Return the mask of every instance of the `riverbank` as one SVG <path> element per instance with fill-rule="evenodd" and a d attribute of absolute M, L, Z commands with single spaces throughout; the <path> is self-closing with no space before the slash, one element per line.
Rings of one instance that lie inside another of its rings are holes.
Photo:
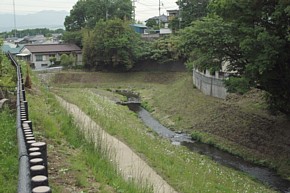
<path fill-rule="evenodd" d="M 243 173 L 221 165 L 212 160 L 208 157 L 197 153 L 189 151 L 186 147 L 172 145 L 170 141 L 160 137 L 150 129 L 146 127 L 138 117 L 125 106 L 117 105 L 115 102 L 121 98 L 117 93 L 112 93 L 111 90 L 88 88 L 67 88 L 52 88 L 56 93 L 66 100 L 76 105 L 107 132 L 129 146 L 175 189 L 179 192 L 185 193 L 200 192 L 255 192 L 272 192 L 273 190 L 269 189 L 252 178 Z M 143 176 L 142 170 L 139 175 Z"/>
<path fill-rule="evenodd" d="M 191 132 L 199 139 L 212 144 L 214 143 L 221 148 L 244 157 L 250 160 L 258 162 L 276 169 L 286 176 L 288 171 L 287 167 L 287 151 L 283 153 L 284 157 L 279 154 L 279 159 L 285 160 L 280 162 L 270 162 L 276 157 L 272 154 L 266 155 L 254 148 L 252 149 L 242 144 L 247 142 L 247 136 L 238 134 L 243 131 L 245 135 L 249 124 L 254 129 L 256 124 L 260 128 L 260 120 L 265 125 L 263 121 L 272 120 L 275 124 L 277 120 L 286 121 L 284 128 L 289 126 L 286 119 L 281 116 L 276 117 L 268 114 L 260 94 L 251 93 L 256 97 L 242 96 L 233 96 L 225 101 L 205 96 L 193 87 L 191 80 L 191 74 L 187 73 L 164 73 L 160 72 L 142 73 L 96 73 L 71 72 L 69 73 L 62 73 L 56 76 L 54 80 L 56 86 L 67 87 L 97 87 L 104 90 L 110 90 L 124 88 L 138 92 L 142 95 L 143 104 L 162 124 L 168 126 L 173 130 Z M 234 141 L 228 139 L 226 133 L 235 133 L 228 128 L 232 126 L 238 131 L 236 136 L 238 140 Z M 276 147 L 281 145 L 287 148 L 287 138 L 288 136 L 287 131 L 278 143 Z M 224 119 L 225 115 L 235 121 L 229 122 L 224 128 Z M 230 109 L 233 107 L 232 111 L 228 110 L 226 114 L 221 113 L 223 109 Z M 275 148 L 267 149 L 275 154 Z M 220 136 L 212 132 L 214 131 L 220 131 Z M 245 114 L 248 116 L 241 116 L 239 119 L 239 114 Z M 209 128 L 205 127 L 205 123 L 208 123 Z M 280 136 L 273 136 L 277 140 Z M 255 119 L 256 116 L 263 119 Z M 229 131 L 223 130 L 226 127 Z M 259 130 L 257 133 L 262 134 Z"/>
<path fill-rule="evenodd" d="M 104 89 L 125 88 L 138 92 L 142 95 L 143 106 L 148 110 L 164 125 L 176 131 L 184 131 L 188 133 L 193 133 L 194 138 L 213 145 L 249 160 L 275 169 L 282 175 L 289 178 L 290 166 L 289 150 L 290 132 L 290 121 L 281 115 L 277 116 L 270 115 L 267 111 L 262 92 L 255 90 L 244 96 L 230 95 L 227 100 L 222 100 L 206 96 L 193 87 L 190 73 L 165 73 L 161 72 L 151 73 L 92 73 L 74 72 L 72 73 L 62 73 L 56 76 L 55 84 L 67 87 L 99 87 Z"/>

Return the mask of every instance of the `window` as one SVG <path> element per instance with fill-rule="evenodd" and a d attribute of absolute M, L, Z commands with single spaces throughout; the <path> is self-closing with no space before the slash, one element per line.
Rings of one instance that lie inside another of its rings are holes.
<path fill-rule="evenodd" d="M 46 64 L 41 64 L 42 67 L 45 67 L 49 65 L 45 63 Z"/>
<path fill-rule="evenodd" d="M 36 61 L 43 61 L 43 56 L 41 55 L 36 55 Z"/>

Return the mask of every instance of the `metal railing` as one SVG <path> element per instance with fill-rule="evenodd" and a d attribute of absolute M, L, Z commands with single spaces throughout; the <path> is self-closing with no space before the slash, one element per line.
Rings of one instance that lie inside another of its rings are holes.
<path fill-rule="evenodd" d="M 16 101 L 17 109 L 17 134 L 19 158 L 18 188 L 18 193 L 50 193 L 52 192 L 48 182 L 47 154 L 47 148 L 45 142 L 36 142 L 33 132 L 32 123 L 29 119 L 28 104 L 26 100 L 26 95 L 23 78 L 22 74 L 21 67 L 13 57 L 10 53 L 6 54 L 16 68 L 17 74 L 17 103 Z"/>

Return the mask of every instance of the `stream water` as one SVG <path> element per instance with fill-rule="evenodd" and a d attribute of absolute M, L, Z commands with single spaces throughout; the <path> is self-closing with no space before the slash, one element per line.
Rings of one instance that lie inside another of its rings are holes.
<path fill-rule="evenodd" d="M 123 95 L 128 98 L 128 102 L 124 103 L 129 107 L 129 109 L 137 113 L 139 117 L 144 123 L 147 126 L 153 130 L 161 136 L 165 138 L 170 139 L 173 145 L 182 145 L 188 148 L 188 149 L 210 157 L 213 160 L 225 166 L 233 168 L 237 170 L 242 171 L 246 173 L 264 184 L 268 185 L 274 189 L 280 192 L 286 193 L 290 193 L 290 181 L 284 179 L 277 175 L 276 172 L 268 168 L 259 166 L 244 160 L 242 158 L 235 156 L 231 154 L 218 149 L 210 145 L 201 143 L 193 140 L 188 134 L 182 133 L 178 133 L 174 132 L 167 128 L 162 125 L 150 115 L 150 113 L 141 107 L 138 95 L 128 92 L 119 92 L 118 93 Z"/>

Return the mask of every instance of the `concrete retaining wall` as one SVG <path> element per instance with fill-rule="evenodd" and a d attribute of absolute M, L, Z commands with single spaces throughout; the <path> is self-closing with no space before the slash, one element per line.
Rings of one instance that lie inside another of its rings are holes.
<path fill-rule="evenodd" d="M 225 99 L 227 95 L 227 91 L 224 85 L 223 80 L 225 78 L 220 78 L 209 75 L 208 73 L 204 74 L 196 70 L 193 70 L 193 84 L 200 90 L 205 94 L 211 96 L 223 99 Z"/>

